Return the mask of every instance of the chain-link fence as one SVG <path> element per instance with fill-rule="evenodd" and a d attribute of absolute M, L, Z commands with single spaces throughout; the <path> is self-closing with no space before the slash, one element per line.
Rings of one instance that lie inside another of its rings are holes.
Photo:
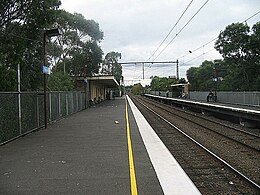
<path fill-rule="evenodd" d="M 39 128 L 43 127 L 45 123 L 44 118 L 44 94 L 41 92 L 0 92 L 0 144 Z M 48 92 L 47 97 L 47 108 L 49 118 L 48 123 L 59 119 L 63 117 L 82 110 L 86 108 L 86 94 L 82 92 Z"/>

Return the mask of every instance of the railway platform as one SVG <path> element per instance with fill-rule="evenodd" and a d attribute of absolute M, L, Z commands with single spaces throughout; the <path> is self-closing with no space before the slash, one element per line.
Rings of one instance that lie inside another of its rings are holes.
<path fill-rule="evenodd" d="M 251 106 L 241 105 L 228 104 L 211 102 L 206 102 L 187 99 L 173 98 L 166 97 L 153 95 L 149 94 L 145 94 L 145 96 L 153 99 L 175 104 L 179 105 L 183 107 L 189 107 L 193 108 L 198 109 L 204 112 L 210 112 L 217 113 L 229 116 L 238 118 L 238 119 L 241 123 L 245 123 L 251 125 L 252 122 L 260 123 L 260 108 L 255 106 L 255 107 Z"/>
<path fill-rule="evenodd" d="M 124 97 L 113 100 L 105 101 L 90 108 L 70 116 L 48 126 L 48 128 L 39 130 L 0 147 L 0 194 L 117 194 L 152 194 L 156 195 L 165 194 L 200 194 L 200 193 L 163 144 L 138 110 L 130 100 L 127 102 Z"/>

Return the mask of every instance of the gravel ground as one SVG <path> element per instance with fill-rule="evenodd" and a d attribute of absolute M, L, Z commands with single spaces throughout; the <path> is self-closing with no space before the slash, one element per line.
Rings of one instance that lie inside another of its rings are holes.
<path fill-rule="evenodd" d="M 259 192 L 223 165 L 203 151 L 193 144 L 187 141 L 183 136 L 178 133 L 171 127 L 170 127 L 157 117 L 153 116 L 145 109 L 136 103 L 141 111 L 154 128 L 165 144 L 174 156 L 194 182 L 199 189 L 204 194 L 256 194 Z M 260 157 L 259 152 L 251 150 L 240 144 L 231 141 L 198 125 L 192 123 L 171 113 L 170 114 L 164 110 L 159 110 L 158 105 L 152 107 L 155 109 L 168 120 L 191 136 L 218 155 L 220 156 L 257 183 L 259 183 L 259 167 Z M 212 124 L 203 124 L 210 128 L 217 128 L 216 126 L 212 127 Z M 200 121 L 200 123 L 207 123 L 207 121 Z M 188 118 L 191 120 L 192 117 Z"/>

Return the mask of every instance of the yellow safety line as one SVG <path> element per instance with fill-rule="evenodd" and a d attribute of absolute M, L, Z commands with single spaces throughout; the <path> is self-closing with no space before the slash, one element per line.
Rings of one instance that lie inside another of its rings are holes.
<path fill-rule="evenodd" d="M 131 193 L 132 195 L 136 195 L 138 194 L 137 189 L 136 178 L 135 173 L 134 162 L 132 148 L 131 137 L 129 124 L 127 104 L 127 99 L 126 101 L 126 118 L 127 134 L 128 146 L 129 162 L 130 173 L 131 189 Z"/>

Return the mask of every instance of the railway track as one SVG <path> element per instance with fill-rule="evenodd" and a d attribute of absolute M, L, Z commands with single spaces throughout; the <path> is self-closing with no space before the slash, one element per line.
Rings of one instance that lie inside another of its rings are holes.
<path fill-rule="evenodd" d="M 142 98 L 142 101 L 159 108 L 182 119 L 186 120 L 195 124 L 202 127 L 214 132 L 238 143 L 245 146 L 257 151 L 258 152 L 260 152 L 260 136 L 247 131 L 230 126 L 199 115 L 179 109 L 175 107 L 164 104 L 160 102 L 145 98 Z"/>
<path fill-rule="evenodd" d="M 241 136 L 253 136 L 259 143 L 259 138 L 249 134 L 236 135 L 242 131 L 234 131 L 225 135 L 228 127 L 216 131 L 216 125 L 221 125 L 209 121 L 205 122 L 205 119 L 195 117 L 183 112 L 175 110 L 171 107 L 163 105 L 145 98 L 131 96 L 131 98 L 143 114 L 173 155 L 193 181 L 200 191 L 204 194 L 259 194 L 260 190 L 259 181 L 259 164 L 260 154 L 258 146 L 251 144 L 255 141 L 242 140 Z"/>

